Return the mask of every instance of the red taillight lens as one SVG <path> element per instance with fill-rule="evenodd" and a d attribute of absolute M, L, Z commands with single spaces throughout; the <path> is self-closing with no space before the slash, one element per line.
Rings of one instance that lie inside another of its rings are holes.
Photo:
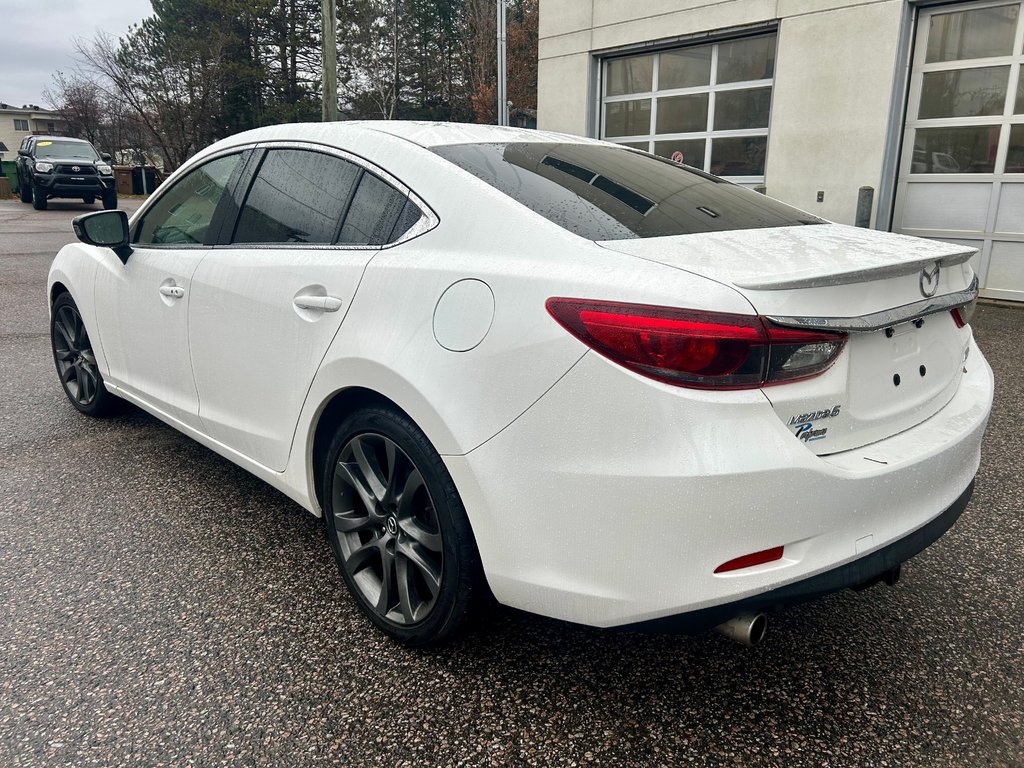
<path fill-rule="evenodd" d="M 832 365 L 845 343 L 845 335 L 803 331 L 777 327 L 758 316 L 703 312 L 666 307 L 563 298 L 550 298 L 545 305 L 553 318 L 585 344 L 624 367 L 651 378 L 681 386 L 708 389 L 747 389 L 818 375 Z"/>

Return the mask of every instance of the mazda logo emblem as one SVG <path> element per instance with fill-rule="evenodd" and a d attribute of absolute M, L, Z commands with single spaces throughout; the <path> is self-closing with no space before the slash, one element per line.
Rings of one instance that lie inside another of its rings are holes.
<path fill-rule="evenodd" d="M 922 295 L 927 298 L 934 296 L 938 288 L 940 269 L 940 262 L 936 261 L 932 268 L 924 268 L 921 272 L 919 282 L 920 290 Z"/>
<path fill-rule="evenodd" d="M 78 166 L 73 166 L 72 169 L 73 172 L 78 172 L 80 171 L 80 167 Z"/>

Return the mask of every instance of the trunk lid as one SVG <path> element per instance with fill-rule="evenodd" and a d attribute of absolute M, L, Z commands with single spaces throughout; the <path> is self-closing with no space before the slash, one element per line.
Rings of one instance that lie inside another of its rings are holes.
<path fill-rule="evenodd" d="M 852 449 L 889 437 L 927 419 L 948 403 L 959 386 L 971 330 L 957 327 L 947 307 L 933 311 L 957 297 L 965 302 L 976 284 L 968 260 L 976 251 L 961 246 L 834 224 L 827 224 L 600 242 L 603 247 L 690 272 L 730 285 L 747 299 L 757 313 L 789 327 L 849 329 L 846 348 L 829 371 L 810 379 L 763 388 L 777 415 L 797 438 L 819 455 Z"/>

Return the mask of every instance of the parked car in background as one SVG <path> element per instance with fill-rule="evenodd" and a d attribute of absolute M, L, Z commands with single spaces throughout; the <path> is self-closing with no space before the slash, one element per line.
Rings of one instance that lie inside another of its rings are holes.
<path fill-rule="evenodd" d="M 90 205 L 99 199 L 104 209 L 115 209 L 117 205 L 117 191 L 109 154 L 98 152 L 90 142 L 79 139 L 51 136 L 29 136 L 24 139 L 19 147 L 16 165 L 17 182 L 21 201 L 27 203 L 31 202 L 36 210 L 46 210 L 49 198 L 77 198 Z"/>
<path fill-rule="evenodd" d="M 172 175 L 130 220 L 122 211 L 87 214 L 74 221 L 80 241 L 63 248 L 53 262 L 48 282 L 54 360 L 67 398 L 82 413 L 100 417 L 125 398 L 250 471 L 324 519 L 330 545 L 355 603 L 379 629 L 412 646 L 438 642 L 456 631 L 485 589 L 509 606 L 582 624 L 703 630 L 715 626 L 749 644 L 764 635 L 765 612 L 846 587 L 896 581 L 901 565 L 952 527 L 970 499 L 993 394 L 993 377 L 968 325 L 979 287 L 967 247 L 834 224 L 703 172 L 633 149 L 578 137 L 506 127 L 387 122 L 273 126 L 235 135 L 207 148 Z"/>

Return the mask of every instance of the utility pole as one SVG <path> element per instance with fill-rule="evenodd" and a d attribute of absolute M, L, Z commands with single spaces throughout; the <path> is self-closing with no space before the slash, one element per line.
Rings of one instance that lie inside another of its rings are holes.
<path fill-rule="evenodd" d="M 338 121 L 337 88 L 337 51 L 336 38 L 337 16 L 337 0 L 322 0 L 323 87 L 322 110 L 322 122 Z"/>
<path fill-rule="evenodd" d="M 509 125 L 509 114 L 506 90 L 507 69 L 506 64 L 506 7 L 505 0 L 497 0 L 497 124 L 505 126 Z"/>

